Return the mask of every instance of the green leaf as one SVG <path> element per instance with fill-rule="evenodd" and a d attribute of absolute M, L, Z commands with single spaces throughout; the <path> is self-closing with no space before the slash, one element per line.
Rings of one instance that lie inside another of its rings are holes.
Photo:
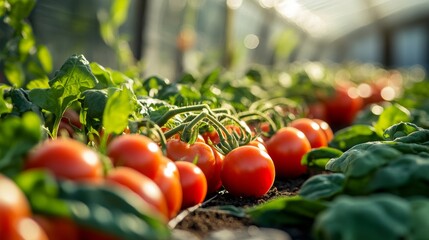
<path fill-rule="evenodd" d="M 29 100 L 28 94 L 24 89 L 20 88 L 21 89 L 11 89 L 8 94 L 11 99 L 11 104 L 12 102 L 13 108 L 11 114 L 13 115 L 20 116 L 24 113 L 28 112 L 32 112 L 37 113 L 41 120 L 43 117 L 40 108 Z"/>
<path fill-rule="evenodd" d="M 411 219 L 412 213 L 411 208 L 408 202 L 394 195 L 382 194 L 378 195 L 373 195 L 369 197 L 354 197 L 342 196 L 335 199 L 327 210 L 318 215 L 314 224 L 313 230 L 315 239 L 328 240 L 338 239 L 359 240 L 364 239 L 368 240 L 391 239 L 407 239 L 411 226 Z"/>
<path fill-rule="evenodd" d="M 94 87 L 97 83 L 97 79 L 93 74 L 90 67 L 88 62 L 83 55 L 72 55 L 62 66 L 58 72 L 56 73 L 54 77 L 49 83 L 52 88 L 60 88 L 64 89 L 64 97 L 71 96 L 77 96 L 83 91 Z"/>
<path fill-rule="evenodd" d="M 45 171 L 33 170 L 24 172 L 18 176 L 16 182 L 24 192 L 29 200 L 33 211 L 42 214 L 65 217 L 71 219 L 79 225 L 83 227 L 95 229 L 102 232 L 125 239 L 168 239 L 170 232 L 166 225 L 152 214 L 150 205 L 144 201 L 138 196 L 128 189 L 119 187 L 100 184 L 98 185 L 81 183 L 69 181 L 57 181 Z"/>
<path fill-rule="evenodd" d="M 116 28 L 117 28 L 122 25 L 125 21 L 127 16 L 128 16 L 128 11 L 130 3 L 130 1 L 128 0 L 114 0 L 110 10 L 112 21 L 112 22 Z"/>
<path fill-rule="evenodd" d="M 46 73 L 50 73 L 52 70 L 52 60 L 51 55 L 47 47 L 43 46 L 39 46 L 37 52 L 37 57 L 43 69 Z"/>
<path fill-rule="evenodd" d="M 7 79 L 14 87 L 21 87 L 24 83 L 25 79 L 25 75 L 23 67 L 21 63 L 16 61 L 16 62 L 9 61 L 11 62 L 6 62 L 4 68 L 4 72 Z"/>
<path fill-rule="evenodd" d="M 340 150 L 345 151 L 358 144 L 373 141 L 383 140 L 376 132 L 374 128 L 368 125 L 352 125 L 352 126 L 342 129 L 336 132 L 334 137 L 329 144 L 330 147 L 336 148 Z"/>
<path fill-rule="evenodd" d="M 19 29 L 19 26 L 21 26 L 21 21 L 28 17 L 37 2 L 34 0 L 8 0 L 9 4 L 11 5 L 8 20 L 11 26 L 12 26 L 16 29 Z"/>
<path fill-rule="evenodd" d="M 340 172 L 344 173 L 348 177 L 361 177 L 366 175 L 378 168 L 386 164 L 390 161 L 402 155 L 400 151 L 395 149 L 389 145 L 382 142 L 370 142 L 357 145 L 342 154 L 340 157 L 329 160 L 326 166 L 326 170 L 336 172 Z"/>
<path fill-rule="evenodd" d="M 313 200 L 326 200 L 330 199 L 344 191 L 345 178 L 344 174 L 340 173 L 334 173 L 332 174 L 320 174 L 312 177 L 307 180 L 302 186 L 299 193 L 302 197 Z"/>
<path fill-rule="evenodd" d="M 427 175 L 427 171 L 429 171 L 429 158 L 425 159 L 415 155 L 406 154 L 406 155 L 401 156 L 382 168 L 378 169 L 367 186 L 365 187 L 373 192 L 382 191 L 394 191 L 398 194 L 400 194 L 396 189 L 406 186 L 408 184 L 409 189 L 411 190 L 414 188 L 410 183 L 415 180 L 419 177 L 424 179 L 420 180 L 429 180 L 429 176 Z M 419 176 L 416 174 L 419 170 L 426 173 L 422 176 Z M 429 188 L 426 188 L 425 191 L 429 191 Z M 420 191 L 417 188 L 416 191 Z M 413 191 L 408 191 L 407 191 L 409 193 Z"/>
<path fill-rule="evenodd" d="M 102 122 L 104 111 L 107 101 L 108 95 L 107 90 L 102 90 L 90 89 L 92 90 L 87 90 L 82 93 L 83 98 L 81 101 L 81 115 L 83 115 L 83 124 L 89 127 L 90 126 L 98 130 L 102 126 Z"/>
<path fill-rule="evenodd" d="M 253 222 L 260 226 L 269 227 L 277 227 L 279 228 L 292 225 L 297 225 L 306 226 L 311 225 L 314 220 L 319 213 L 326 209 L 327 205 L 322 202 L 303 198 L 299 196 L 295 196 L 291 197 L 283 197 L 275 199 L 261 205 L 250 208 L 246 210 Z"/>
<path fill-rule="evenodd" d="M 1 120 L 0 123 L 0 172 L 9 176 L 13 176 L 22 171 L 24 161 L 24 157 L 32 147 L 36 145 L 42 139 L 41 124 L 39 117 L 34 112 L 28 112 L 19 117 L 12 116 Z"/>
<path fill-rule="evenodd" d="M 35 88 L 49 88 L 49 80 L 46 76 L 45 78 L 41 78 L 32 80 L 26 85 L 26 89 L 31 90 Z"/>
<path fill-rule="evenodd" d="M 58 197 L 59 193 L 58 184 L 54 177 L 45 170 L 28 170 L 18 175 L 15 179 L 16 183 L 25 194 L 29 202 L 33 212 L 38 213 L 51 215 L 61 217 L 71 218 L 71 212 L 66 202 L 59 198 Z"/>
<path fill-rule="evenodd" d="M 96 88 L 98 89 L 102 89 L 110 87 L 113 87 L 114 85 L 111 74 L 108 70 L 99 64 L 94 62 L 93 61 L 90 65 L 91 69 L 92 72 L 99 82 Z"/>
<path fill-rule="evenodd" d="M 36 88 L 31 90 L 29 93 L 29 97 L 31 101 L 42 108 L 51 112 L 55 115 L 55 121 L 52 130 L 52 135 L 54 138 L 57 136 L 58 126 L 61 118 L 65 110 L 75 101 L 79 99 L 82 92 L 88 89 L 95 87 L 98 82 L 96 78 L 92 73 L 88 62 L 83 55 L 72 55 L 62 66 L 59 71 L 55 74 L 54 78 L 49 81 L 50 88 L 44 89 L 40 89 Z"/>
<path fill-rule="evenodd" d="M 427 239 L 427 236 L 429 236 L 429 218 L 428 220 L 429 212 L 429 203 L 428 199 L 424 198 L 425 199 L 421 198 L 422 199 L 414 199 L 410 201 L 410 202 L 412 209 L 412 219 L 411 238 L 409 239 L 418 240 L 423 240 Z"/>
<path fill-rule="evenodd" d="M 3 113 L 8 113 L 12 111 L 12 107 L 14 107 L 5 99 L 4 95 L 5 89 L 6 91 L 9 87 L 5 85 L 0 85 L 0 115 L 5 114 Z"/>
<path fill-rule="evenodd" d="M 394 141 L 400 143 L 408 143 L 427 144 L 429 141 L 429 130 L 425 129 L 420 129 L 422 130 L 412 132 L 406 136 L 396 138 Z"/>
<path fill-rule="evenodd" d="M 103 116 L 103 125 L 105 129 L 105 134 L 113 133 L 117 134 L 122 133 L 128 124 L 129 117 L 132 112 L 134 107 L 133 103 L 132 94 L 127 88 L 119 89 L 115 89 L 111 88 L 113 89 L 109 89 L 108 97 L 104 111 Z"/>
<path fill-rule="evenodd" d="M 416 131 L 421 130 L 421 128 L 416 125 L 412 123 L 406 122 L 400 122 L 402 123 L 395 124 L 389 127 L 384 131 L 383 135 L 384 139 L 389 140 L 394 140 L 397 138 L 401 137 L 406 136 Z"/>
<path fill-rule="evenodd" d="M 383 113 L 380 115 L 379 119 L 375 125 L 374 126 L 375 130 L 379 136 L 383 136 L 384 131 L 391 126 L 398 123 L 403 122 L 410 122 L 411 120 L 410 114 L 409 110 L 398 104 L 394 104 L 384 109 Z"/>
<path fill-rule="evenodd" d="M 306 165 L 311 168 L 315 168 L 317 169 L 324 170 L 327 162 L 332 158 L 335 158 L 341 156 L 343 152 L 337 149 L 328 147 L 322 147 L 318 148 L 312 149 L 309 152 L 304 155 L 301 161 L 301 165 Z"/>

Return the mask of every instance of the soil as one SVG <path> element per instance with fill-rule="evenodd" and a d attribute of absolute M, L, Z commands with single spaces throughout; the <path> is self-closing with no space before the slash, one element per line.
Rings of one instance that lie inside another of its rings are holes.
<path fill-rule="evenodd" d="M 244 230 L 255 227 L 251 220 L 245 217 L 238 217 L 213 209 L 214 206 L 221 206 L 230 205 L 245 208 L 261 204 L 269 200 L 282 196 L 292 196 L 297 194 L 301 186 L 308 177 L 307 175 L 296 179 L 281 181 L 276 181 L 268 193 L 261 198 L 252 198 L 236 197 L 231 195 L 225 191 L 221 191 L 217 194 L 213 196 L 209 196 L 205 202 L 200 206 L 182 212 L 175 220 L 169 223 L 176 231 L 191 233 L 192 237 L 185 237 L 189 240 L 194 239 L 212 239 L 213 233 L 223 230 L 232 230 L 230 231 Z M 298 229 L 290 228 L 288 229 L 282 229 L 292 240 L 301 240 L 310 239 L 307 229 Z M 272 239 L 271 238 L 259 238 L 257 239 Z M 280 239 L 288 239 L 286 238 L 277 238 Z"/>

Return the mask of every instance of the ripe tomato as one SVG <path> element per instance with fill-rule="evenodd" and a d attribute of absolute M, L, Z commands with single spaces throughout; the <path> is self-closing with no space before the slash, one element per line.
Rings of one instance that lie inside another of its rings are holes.
<path fill-rule="evenodd" d="M 174 161 L 185 161 L 193 163 L 196 162 L 196 164 L 203 172 L 206 178 L 208 186 L 213 186 L 217 184 L 211 182 L 215 180 L 216 170 L 216 160 L 215 155 L 212 149 L 208 144 L 200 142 L 196 142 L 193 144 L 189 144 L 178 139 L 170 139 L 167 143 L 167 157 Z"/>
<path fill-rule="evenodd" d="M 51 240 L 80 240 L 79 233 L 79 227 L 71 220 L 66 218 L 50 217 L 45 216 L 41 215 L 33 215 L 32 217 L 39 225 L 43 229 L 47 236 Z"/>
<path fill-rule="evenodd" d="M 259 137 L 254 140 L 250 141 L 247 145 L 256 147 L 260 149 L 260 150 L 267 151 L 266 148 L 266 146 L 264 140 L 263 141 L 261 137 Z"/>
<path fill-rule="evenodd" d="M 323 120 L 319 119 L 311 119 L 314 121 L 319 124 L 320 127 L 323 131 L 325 135 L 326 139 L 328 143 L 333 139 L 334 135 L 334 134 L 331 128 L 328 123 Z"/>
<path fill-rule="evenodd" d="M 50 240 L 45 232 L 41 227 L 36 221 L 29 217 L 19 219 L 18 223 L 15 228 L 15 235 L 11 237 L 4 237 L 2 234 L 2 239 L 7 240 Z"/>
<path fill-rule="evenodd" d="M 59 125 L 59 129 L 58 131 L 60 135 L 63 135 L 64 130 L 68 136 L 74 136 L 75 130 L 76 129 L 82 129 L 82 124 L 80 121 L 79 114 L 74 110 L 70 108 L 66 109 L 62 117 Z"/>
<path fill-rule="evenodd" d="M 24 194 L 13 181 L 6 177 L 0 174 L 0 236 L 4 239 L 12 238 L 16 233 L 16 227 L 21 219 L 29 217 L 31 213 L 29 205 L 26 198 Z"/>
<path fill-rule="evenodd" d="M 179 171 L 181 185 L 182 187 L 183 202 L 182 200 L 181 210 L 195 205 L 203 202 L 206 196 L 207 192 L 207 182 L 204 174 L 199 167 L 192 163 L 184 161 L 176 161 L 175 163 Z"/>
<path fill-rule="evenodd" d="M 327 140 L 324 131 L 320 128 L 319 124 L 312 120 L 308 118 L 298 118 L 300 119 L 296 119 L 289 123 L 289 126 L 297 129 L 303 132 L 309 141 L 312 148 L 317 148 L 327 146 Z"/>
<path fill-rule="evenodd" d="M 137 134 L 125 134 L 117 137 L 113 139 L 107 147 L 107 154 L 111 159 L 115 167 L 116 166 L 124 166 L 132 168 L 152 179 L 156 176 L 163 158 L 162 152 L 157 143 L 145 136 Z"/>
<path fill-rule="evenodd" d="M 183 195 L 182 197 L 182 188 L 180 182 L 180 177 L 179 172 L 174 162 L 164 156 L 164 161 L 162 165 L 160 170 L 157 175 L 154 179 L 154 181 L 158 186 L 162 192 L 165 198 L 167 204 L 168 210 L 168 215 L 169 219 L 170 219 L 176 216 L 181 207 Z"/>
<path fill-rule="evenodd" d="M 103 165 L 97 153 L 86 145 L 76 140 L 65 138 L 59 138 L 46 141 L 40 145 L 31 150 L 26 160 L 25 167 L 27 169 L 41 168 L 46 169 L 53 173 L 54 176 L 60 179 L 64 179 L 95 182 L 99 182 L 103 176 Z"/>
<path fill-rule="evenodd" d="M 208 185 L 208 188 L 207 193 L 213 193 L 219 190 L 222 186 L 221 175 L 221 171 L 223 163 L 224 155 L 220 153 L 215 149 L 212 147 L 213 152 L 215 157 L 215 160 L 214 173 L 211 179 L 207 181 Z"/>
<path fill-rule="evenodd" d="M 311 150 L 311 146 L 310 143 L 303 132 L 295 128 L 291 127 L 283 127 L 276 133 L 266 142 L 267 150 L 274 163 L 276 172 L 276 176 L 279 178 L 295 178 L 307 172 L 307 168 L 301 164 L 301 160 L 304 154 Z"/>
<path fill-rule="evenodd" d="M 359 96 L 355 96 L 349 93 L 350 88 L 341 86 L 337 86 L 335 90 L 335 95 L 325 101 L 324 103 L 326 111 L 326 120 L 332 128 L 339 129 L 348 126 L 353 122 L 356 116 L 363 105 L 363 100 Z"/>
<path fill-rule="evenodd" d="M 327 117 L 326 114 L 326 110 L 324 104 L 321 102 L 315 102 L 308 105 L 308 110 L 307 117 L 312 118 L 323 119 L 324 121 Z"/>
<path fill-rule="evenodd" d="M 94 229 L 81 227 L 80 230 L 80 236 L 79 240 L 122 240 L 122 238 L 115 236 L 114 236 L 111 234 Z"/>
<path fill-rule="evenodd" d="M 226 190 L 233 195 L 240 196 L 260 197 L 266 194 L 274 183 L 275 175 L 274 163 L 268 153 L 253 146 L 241 146 L 231 151 L 225 156 L 221 174 L 222 182 Z"/>
<path fill-rule="evenodd" d="M 149 204 L 159 213 L 167 218 L 169 217 L 167 205 L 165 198 L 162 192 L 155 182 L 146 176 L 135 170 L 131 168 L 125 167 L 118 167 L 111 170 L 107 175 L 105 181 L 109 184 L 114 184 L 122 186 L 127 188 L 135 193 L 141 197 L 145 201 Z"/>

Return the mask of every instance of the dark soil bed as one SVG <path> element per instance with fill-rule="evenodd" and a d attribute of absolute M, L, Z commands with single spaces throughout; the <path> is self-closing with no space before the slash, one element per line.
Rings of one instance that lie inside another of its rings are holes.
<path fill-rule="evenodd" d="M 273 186 L 267 194 L 261 198 L 250 198 L 236 197 L 231 195 L 226 192 L 222 192 L 214 196 L 209 196 L 207 200 L 202 206 L 182 212 L 182 216 L 177 218 L 175 223 L 173 223 L 174 230 L 183 230 L 192 234 L 198 239 L 204 239 L 214 232 L 227 229 L 232 230 L 237 230 L 250 228 L 254 228 L 252 221 L 247 218 L 236 217 L 213 209 L 213 207 L 218 206 L 232 205 L 237 207 L 241 207 L 245 208 L 261 204 L 269 200 L 282 196 L 292 196 L 297 194 L 302 184 L 309 177 L 305 176 L 300 178 L 284 181 L 276 181 Z M 283 231 L 287 232 L 292 239 L 308 239 L 308 231 L 301 229 L 291 229 L 283 229 Z"/>

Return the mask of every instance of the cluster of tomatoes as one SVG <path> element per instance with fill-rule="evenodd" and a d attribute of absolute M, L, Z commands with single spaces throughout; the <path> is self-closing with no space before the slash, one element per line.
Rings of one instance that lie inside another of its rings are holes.
<path fill-rule="evenodd" d="M 300 164 L 302 156 L 313 148 L 326 146 L 333 135 L 332 130 L 326 122 L 316 119 L 303 118 L 292 121 L 287 127 L 282 128 L 268 139 L 257 138 L 246 145 L 235 148 L 224 156 L 213 145 L 220 141 L 216 132 L 205 132 L 192 144 L 184 142 L 176 135 L 166 141 L 166 155 L 162 152 L 158 143 L 143 135 L 126 133 L 112 138 L 107 145 L 105 156 L 93 148 L 75 139 L 62 137 L 47 140 L 35 147 L 27 154 L 24 169 L 48 169 L 57 180 L 68 180 L 82 182 L 89 184 L 104 184 L 127 189 L 140 197 L 147 213 L 160 219 L 166 223 L 177 215 L 179 211 L 203 202 L 207 195 L 219 191 L 223 186 L 231 195 L 260 197 L 267 193 L 272 186 L 276 178 L 293 178 L 306 173 L 306 167 Z M 0 194 L 0 236 L 9 236 L 5 239 L 19 239 L 21 224 L 32 224 L 42 239 L 60 239 L 66 232 L 70 239 L 92 239 L 96 234 L 98 239 L 116 239 L 111 236 L 103 236 L 103 233 L 81 228 L 68 219 L 57 219 L 31 214 L 30 208 L 25 197 L 10 179 L 2 176 L 0 180 L 0 192 L 8 192 L 8 195 Z M 63 125 L 72 124 L 78 126 L 70 121 L 74 117 L 68 116 Z M 111 168 L 107 170 L 103 159 L 107 159 Z M 240 131 L 232 126 L 225 126 L 231 131 Z M 68 131 L 74 130 L 65 128 Z"/>

